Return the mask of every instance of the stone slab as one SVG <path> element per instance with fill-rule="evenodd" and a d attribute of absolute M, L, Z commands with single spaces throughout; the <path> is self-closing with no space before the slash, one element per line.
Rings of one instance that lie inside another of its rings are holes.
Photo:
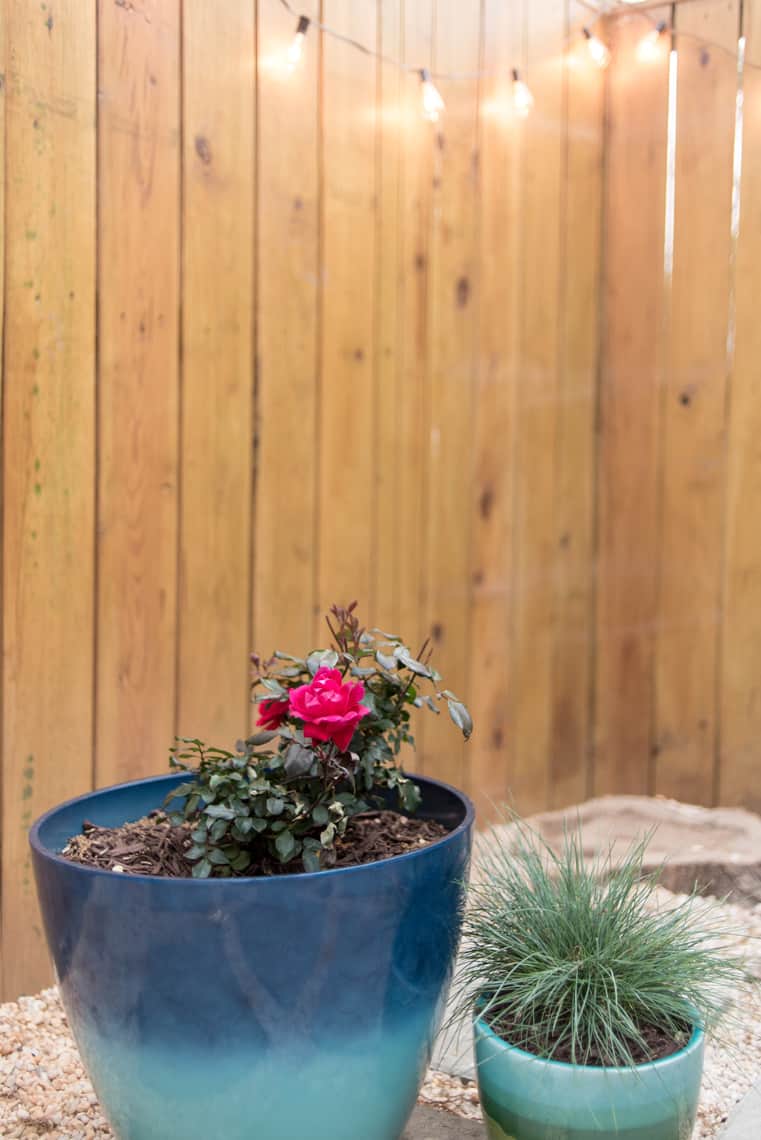
<path fill-rule="evenodd" d="M 741 808 L 708 808 L 659 797 L 633 796 L 605 796 L 565 810 L 539 814 L 528 820 L 554 848 L 562 846 L 564 829 L 580 821 L 586 854 L 591 858 L 612 846 L 614 857 L 620 857 L 636 840 L 653 831 L 645 859 L 645 869 L 659 868 L 663 863 L 662 885 L 669 890 L 688 893 L 696 885 L 702 893 L 723 896 L 731 893 L 734 901 L 751 906 L 761 902 L 761 817 Z M 509 841 L 510 824 L 499 826 L 479 836 L 478 845 L 488 845 L 491 836 Z"/>
<path fill-rule="evenodd" d="M 759 1140 L 761 1136 L 761 1081 L 749 1091 L 730 1117 L 725 1128 L 720 1132 L 718 1140 Z"/>
<path fill-rule="evenodd" d="M 487 1133 L 482 1122 L 469 1120 L 441 1111 L 418 1105 L 401 1140 L 485 1140 Z"/>

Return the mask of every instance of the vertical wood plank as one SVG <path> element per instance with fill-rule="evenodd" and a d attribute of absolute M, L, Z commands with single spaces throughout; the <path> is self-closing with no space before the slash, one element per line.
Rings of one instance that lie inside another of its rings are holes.
<path fill-rule="evenodd" d="M 448 107 L 435 129 L 437 150 L 433 195 L 434 221 L 431 258 L 432 325 L 427 488 L 427 607 L 437 666 L 450 689 L 467 699 L 469 663 L 472 480 L 478 283 L 476 249 L 479 194 L 478 147 L 478 81 L 470 77 L 440 86 Z M 434 49 L 434 65 L 439 72 L 471 74 L 478 71 L 481 42 L 480 0 L 437 0 Z M 424 770 L 461 786 L 465 775 L 463 748 L 445 714 L 426 723 L 422 751 Z"/>
<path fill-rule="evenodd" d="M 565 62 L 564 165 L 564 198 L 561 239 L 560 393 L 558 398 L 557 461 L 555 492 L 555 588 L 549 802 L 555 809 L 584 800 L 589 790 L 591 746 L 590 695 L 594 633 L 593 609 L 596 452 L 596 411 L 600 324 L 601 219 L 603 172 L 604 81 L 601 70 L 587 66 L 583 41 L 578 36 L 570 45 Z M 569 33 L 583 23 L 586 9 L 576 0 L 569 0 L 567 11 Z"/>
<path fill-rule="evenodd" d="M 55 803 L 92 787 L 95 282 L 95 21 L 92 7 L 69 0 L 51 6 L 7 0 L 3 16 L 7 55 L 7 225 L 3 453 L 3 671 L 2 868 L 3 998 L 37 990 L 51 979 L 28 858 L 27 831 L 35 816 Z"/>
<path fill-rule="evenodd" d="M 607 175 L 605 210 L 606 240 L 600 458 L 598 483 L 599 547 L 597 606 L 595 793 L 646 793 L 649 782 L 653 703 L 653 650 L 657 595 L 660 407 L 662 334 L 664 315 L 664 247 L 669 83 L 667 58 L 643 68 L 635 54 L 642 35 L 642 20 L 632 17 L 611 22 L 613 61 L 608 74 Z M 669 7 L 653 11 L 654 20 L 669 19 Z"/>
<path fill-rule="evenodd" d="M 551 732 L 554 613 L 554 582 L 556 525 L 554 500 L 557 463 L 560 336 L 561 211 L 563 200 L 563 55 L 565 40 L 565 14 L 563 4 L 527 5 L 526 75 L 537 104 L 525 127 L 524 148 L 522 284 L 516 424 L 513 629 L 514 749 L 509 782 L 515 805 L 523 814 L 540 808 L 549 801 L 549 756 Z"/>
<path fill-rule="evenodd" d="M 684 34 L 679 43 L 675 236 L 667 383 L 664 408 L 663 494 L 661 518 L 661 562 L 656 659 L 655 792 L 687 801 L 710 804 L 713 798 L 717 713 L 716 675 L 722 568 L 722 521 L 725 479 L 725 412 L 727 388 L 727 330 L 730 304 L 731 204 L 737 69 L 732 53 L 739 36 L 739 0 L 694 0 L 676 10 L 676 30 Z M 708 48 L 691 37 L 718 45 Z"/>
<path fill-rule="evenodd" d="M 320 39 L 317 28 L 309 29 L 301 65 L 290 71 L 284 57 L 294 33 L 294 23 L 278 5 L 259 4 L 258 28 L 257 231 L 257 434 L 253 646 L 264 655 L 278 649 L 299 653 L 312 642 L 315 622 L 317 432 L 319 243 L 318 156 L 320 115 L 319 94 Z M 303 13 L 315 19 L 319 17 L 318 0 L 300 4 Z"/>
<path fill-rule="evenodd" d="M 428 381 L 431 337 L 430 272 L 434 132 L 421 113 L 420 79 L 416 73 L 407 73 L 403 78 L 402 171 L 400 293 L 402 297 L 402 321 L 398 348 L 400 380 L 398 395 L 398 489 L 396 493 L 397 542 L 394 569 L 397 627 L 396 631 L 417 648 L 426 635 L 427 617 L 425 602 L 425 539 Z M 429 66 L 432 61 L 433 0 L 421 0 L 413 5 L 404 4 L 404 59 L 408 66 Z M 421 747 L 423 728 L 419 719 L 417 734 Z M 414 759 L 419 771 L 423 757 Z"/>
<path fill-rule="evenodd" d="M 378 50 L 389 59 L 377 63 L 378 100 L 376 177 L 377 181 L 375 317 L 374 412 L 375 423 L 373 489 L 374 494 L 372 556 L 374 619 L 382 628 L 389 629 L 397 625 L 394 565 L 399 557 L 397 509 L 401 492 L 398 435 L 399 380 L 398 351 L 403 319 L 400 286 L 402 278 L 400 259 L 402 205 L 401 198 L 401 166 L 403 151 L 403 104 L 404 74 L 394 61 L 401 59 L 404 47 L 401 0 L 378 0 Z"/>
<path fill-rule="evenodd" d="M 479 246 L 478 374 L 476 392 L 474 500 L 472 506 L 472 605 L 470 646 L 471 704 L 476 730 L 468 757 L 469 789 L 483 820 L 508 799 L 512 696 L 510 624 L 512 579 L 513 467 L 515 448 L 515 404 L 519 375 L 517 354 L 522 252 L 521 171 L 523 124 L 512 109 L 511 69 L 523 62 L 525 4 L 506 5 L 499 0 L 487 0 L 484 10 L 482 69 L 486 74 L 480 90 L 480 149 L 481 195 Z"/>
<path fill-rule="evenodd" d="M 331 37 L 323 37 L 322 200 L 322 316 L 320 386 L 320 474 L 317 528 L 319 540 L 318 598 L 320 614 L 334 602 L 359 601 L 363 615 L 373 618 L 372 578 L 373 492 L 373 410 L 375 229 L 376 73 L 374 60 Z M 376 0 L 323 0 L 323 22 L 374 50 L 377 36 Z"/>
<path fill-rule="evenodd" d="M 758 313 L 758 275 L 761 262 L 761 70 L 761 1 L 745 0 L 745 22 L 748 64 L 744 77 L 744 123 L 742 139 L 741 219 L 737 251 L 735 290 L 736 312 L 735 343 L 727 453 L 727 488 L 723 631 L 721 661 L 721 730 L 718 790 L 720 802 L 761 810 L 761 791 L 759 787 L 759 762 L 761 755 L 761 542 L 757 523 L 761 491 L 761 382 L 761 324 Z"/>
<path fill-rule="evenodd" d="M 181 458 L 181 556 L 179 620 L 178 727 L 180 734 L 233 742 L 243 734 L 248 720 L 248 675 L 253 432 L 254 89 L 255 25 L 251 0 L 232 0 L 217 8 L 201 0 L 186 0 L 183 11 L 184 64 L 183 193 L 183 348 Z"/>
<path fill-rule="evenodd" d="M 99 341 L 100 345 L 98 567 L 97 755 L 96 779 L 100 785 L 164 770 L 175 727 L 175 699 L 178 437 L 179 178 L 180 53 L 179 0 L 144 0 L 140 7 L 99 0 L 99 190 Z"/>

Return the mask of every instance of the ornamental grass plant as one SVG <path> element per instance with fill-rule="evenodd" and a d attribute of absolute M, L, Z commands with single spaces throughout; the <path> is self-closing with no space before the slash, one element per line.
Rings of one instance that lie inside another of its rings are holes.
<path fill-rule="evenodd" d="M 455 1019 L 472 1016 L 473 1006 L 501 1038 L 541 1058 L 563 1060 L 579 1065 L 630 1066 L 663 1056 L 662 1042 L 671 1042 L 666 1054 L 686 1043 L 695 1025 L 709 1031 L 728 1015 L 736 994 L 751 985 L 743 960 L 733 948 L 733 934 L 720 926 L 710 903 L 693 896 L 671 905 L 658 898 L 658 873 L 644 873 L 643 862 L 650 835 L 630 848 L 625 857 L 615 860 L 610 849 L 592 861 L 585 861 L 581 831 L 567 829 L 559 854 L 523 821 L 512 815 L 508 839 L 494 836 L 481 862 L 479 878 L 470 887 L 464 923 L 464 944 L 455 992 Z"/>

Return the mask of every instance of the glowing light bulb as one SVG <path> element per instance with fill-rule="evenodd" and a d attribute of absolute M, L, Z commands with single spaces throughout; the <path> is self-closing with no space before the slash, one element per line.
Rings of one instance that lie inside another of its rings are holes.
<path fill-rule="evenodd" d="M 652 63 L 657 61 L 660 57 L 662 53 L 662 38 L 667 26 L 666 22 L 662 22 L 646 34 L 640 42 L 637 49 L 637 56 L 641 63 Z"/>
<path fill-rule="evenodd" d="M 530 114 L 535 102 L 534 96 L 526 83 L 521 78 L 517 69 L 513 69 L 512 98 L 514 111 L 520 117 L 525 118 Z"/>
<path fill-rule="evenodd" d="M 305 39 L 309 27 L 310 21 L 308 17 L 300 15 L 296 32 L 287 52 L 288 65 L 292 69 L 299 64 L 303 56 Z"/>
<path fill-rule="evenodd" d="M 441 114 L 445 109 L 445 103 L 439 91 L 432 81 L 429 71 L 424 68 L 419 71 L 422 87 L 422 104 L 424 117 L 434 123 L 438 121 Z"/>
<path fill-rule="evenodd" d="M 610 49 L 595 35 L 586 27 L 583 30 L 583 34 L 587 42 L 587 47 L 589 54 L 593 61 L 599 68 L 604 69 L 609 65 L 611 57 Z"/>

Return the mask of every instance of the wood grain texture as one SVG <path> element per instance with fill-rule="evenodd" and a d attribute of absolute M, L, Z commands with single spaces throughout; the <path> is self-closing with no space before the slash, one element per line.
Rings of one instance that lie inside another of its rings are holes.
<path fill-rule="evenodd" d="M 100 356 L 99 397 L 98 604 L 96 778 L 99 785 L 162 771 L 175 730 L 178 493 L 179 205 L 180 30 L 178 0 L 146 0 L 126 6 L 99 0 L 99 334 Z"/>
<path fill-rule="evenodd" d="M 91 6 L 68 0 L 51 7 L 8 0 L 3 13 L 6 60 L 7 166 L 3 456 L 3 587 L 2 866 L 3 998 L 37 990 L 52 979 L 28 860 L 27 831 L 36 815 L 58 802 L 92 787 L 95 307 L 95 20 Z"/>
<path fill-rule="evenodd" d="M 524 125 L 512 107 L 511 68 L 521 61 L 525 29 L 525 4 L 505 5 L 499 0 L 489 0 L 484 9 L 482 70 L 489 74 L 480 90 L 480 150 L 481 202 L 479 231 L 480 299 L 478 314 L 478 362 L 475 421 L 475 476 L 471 502 L 472 538 L 470 665 L 472 711 L 476 730 L 468 755 L 469 790 L 485 819 L 510 798 L 509 767 L 513 714 L 510 629 L 513 543 L 513 489 L 516 420 L 515 407 L 519 377 L 518 328 L 522 260 L 525 255 L 522 226 L 521 166 Z"/>
<path fill-rule="evenodd" d="M 717 788 L 719 802 L 746 806 L 760 811 L 759 766 L 761 755 L 761 546 L 757 522 L 761 500 L 761 382 L 761 325 L 758 314 L 758 274 L 761 263 L 761 70 L 761 3 L 757 0 L 746 0 L 745 17 L 748 62 L 756 65 L 744 72 L 744 122 L 742 144 L 741 216 L 736 255 L 735 299 L 736 303 L 735 348 L 731 386 L 727 450 L 727 488 L 725 542 L 724 604 L 720 683 L 721 702 L 719 767 Z"/>
<path fill-rule="evenodd" d="M 251 63 L 255 50 L 254 10 L 249 0 L 234 0 L 216 8 L 203 0 L 187 0 L 183 10 L 184 49 L 182 358 L 181 501 L 178 708 L 179 734 L 223 742 L 228 747 L 245 732 L 248 721 L 248 661 L 250 630 L 254 359 L 253 355 L 254 269 L 254 158 L 255 90 Z"/>
<path fill-rule="evenodd" d="M 478 259 L 476 253 L 479 188 L 478 143 L 478 84 L 476 79 L 461 79 L 455 84 L 441 85 L 441 94 L 448 105 L 439 123 L 432 125 L 435 139 L 430 294 L 432 309 L 428 431 L 426 559 L 426 605 L 436 664 L 448 687 L 464 700 L 468 691 L 470 616 L 471 523 L 475 378 L 477 374 Z M 478 71 L 481 46 L 481 4 L 476 0 L 437 0 L 433 62 L 438 71 L 468 75 Z M 435 770 L 445 779 L 461 785 L 465 777 L 465 755 L 462 743 L 445 713 L 426 724 L 421 755 L 425 771 Z"/>
<path fill-rule="evenodd" d="M 257 208 L 257 440 L 254 563 L 254 613 L 252 646 L 267 656 L 276 648 L 297 653 L 314 641 L 316 605 L 315 584 L 317 554 L 315 517 L 318 462 L 317 418 L 318 404 L 319 233 L 318 164 L 320 109 L 318 94 L 320 54 L 319 31 L 310 29 L 300 67 L 289 72 L 284 62 L 285 49 L 293 34 L 293 23 L 278 5 L 259 5 Z M 315 1 L 300 6 L 306 15 L 318 18 L 320 5 Z"/>
<path fill-rule="evenodd" d="M 594 601 L 596 426 L 601 318 L 600 277 L 603 257 L 601 220 L 604 149 L 604 73 L 586 63 L 584 43 L 577 37 L 572 43 L 564 66 L 564 137 L 560 283 L 560 387 L 557 404 L 554 540 L 555 626 L 552 671 L 549 801 L 555 808 L 585 800 L 592 776 L 591 694 L 594 640 Z M 584 7 L 576 0 L 569 0 L 567 11 L 568 37 L 584 18 Z"/>
<path fill-rule="evenodd" d="M 376 65 L 373 59 L 351 50 L 346 44 L 326 36 L 323 43 L 322 192 L 322 324 L 321 333 L 318 537 L 318 599 L 320 615 L 334 602 L 345 604 L 356 599 L 372 623 L 374 614 L 372 548 L 374 526 L 372 485 L 374 424 L 373 372 L 375 347 L 374 299 L 376 216 Z M 377 39 L 376 0 L 323 0 L 323 22 L 373 48 Z"/>
<path fill-rule="evenodd" d="M 399 289 L 402 300 L 399 335 L 396 351 L 400 377 L 397 410 L 397 427 L 396 556 L 393 569 L 397 632 L 418 648 L 427 633 L 425 553 L 425 542 L 428 394 L 431 341 L 430 273 L 434 131 L 420 113 L 420 82 L 418 74 L 406 73 L 403 80 L 402 154 L 400 221 L 400 274 Z M 404 4 L 404 60 L 411 66 L 432 64 L 433 0 L 422 0 L 414 5 Z"/>
<path fill-rule="evenodd" d="M 654 692 L 654 633 L 657 605 L 659 475 L 664 304 L 664 233 L 668 105 L 668 59 L 642 68 L 635 55 L 643 31 L 639 20 L 623 21 L 610 27 L 614 55 L 608 78 L 607 177 L 605 207 L 605 314 L 600 405 L 600 461 L 598 482 L 599 544 L 597 604 L 595 793 L 617 792 L 640 793 L 649 790 Z M 653 18 L 669 19 L 669 9 L 664 6 Z"/>
<path fill-rule="evenodd" d="M 511 794 L 519 811 L 526 813 L 549 801 L 549 756 L 552 721 L 551 693 L 554 639 L 554 569 L 556 550 L 556 496 L 561 316 L 560 312 L 561 224 L 565 188 L 563 178 L 563 49 L 566 31 L 564 7 L 560 4 L 536 6 L 527 7 L 526 50 L 526 76 L 538 103 L 525 125 L 522 229 L 523 239 L 519 356 L 520 379 L 517 398 L 514 512 L 513 675 L 514 699 L 513 751 L 510 775 Z"/>
<path fill-rule="evenodd" d="M 397 624 L 397 605 L 395 565 L 398 560 L 398 536 L 397 513 L 401 492 L 401 466 L 398 460 L 398 413 L 400 394 L 400 373 L 397 348 L 403 325 L 403 295 L 400 288 L 403 273 L 401 261 L 402 169 L 404 127 L 404 74 L 394 62 L 379 61 L 377 69 L 376 186 L 378 208 L 376 214 L 376 245 L 373 482 L 372 589 L 374 620 L 381 628 L 390 629 Z M 395 60 L 401 58 L 404 48 L 402 0 L 385 0 L 378 7 L 378 50 Z"/>
<path fill-rule="evenodd" d="M 698 0 L 678 10 L 675 28 L 686 35 L 680 42 L 678 74 L 675 237 L 664 427 L 660 556 L 661 560 L 656 659 L 655 792 L 690 802 L 709 804 L 713 801 L 717 713 L 717 655 L 723 555 L 722 526 L 725 479 L 725 417 L 728 363 L 727 352 L 732 246 L 730 227 L 737 71 L 734 55 L 739 34 L 739 0 Z M 686 38 L 687 34 L 719 45 L 709 49 Z"/>

